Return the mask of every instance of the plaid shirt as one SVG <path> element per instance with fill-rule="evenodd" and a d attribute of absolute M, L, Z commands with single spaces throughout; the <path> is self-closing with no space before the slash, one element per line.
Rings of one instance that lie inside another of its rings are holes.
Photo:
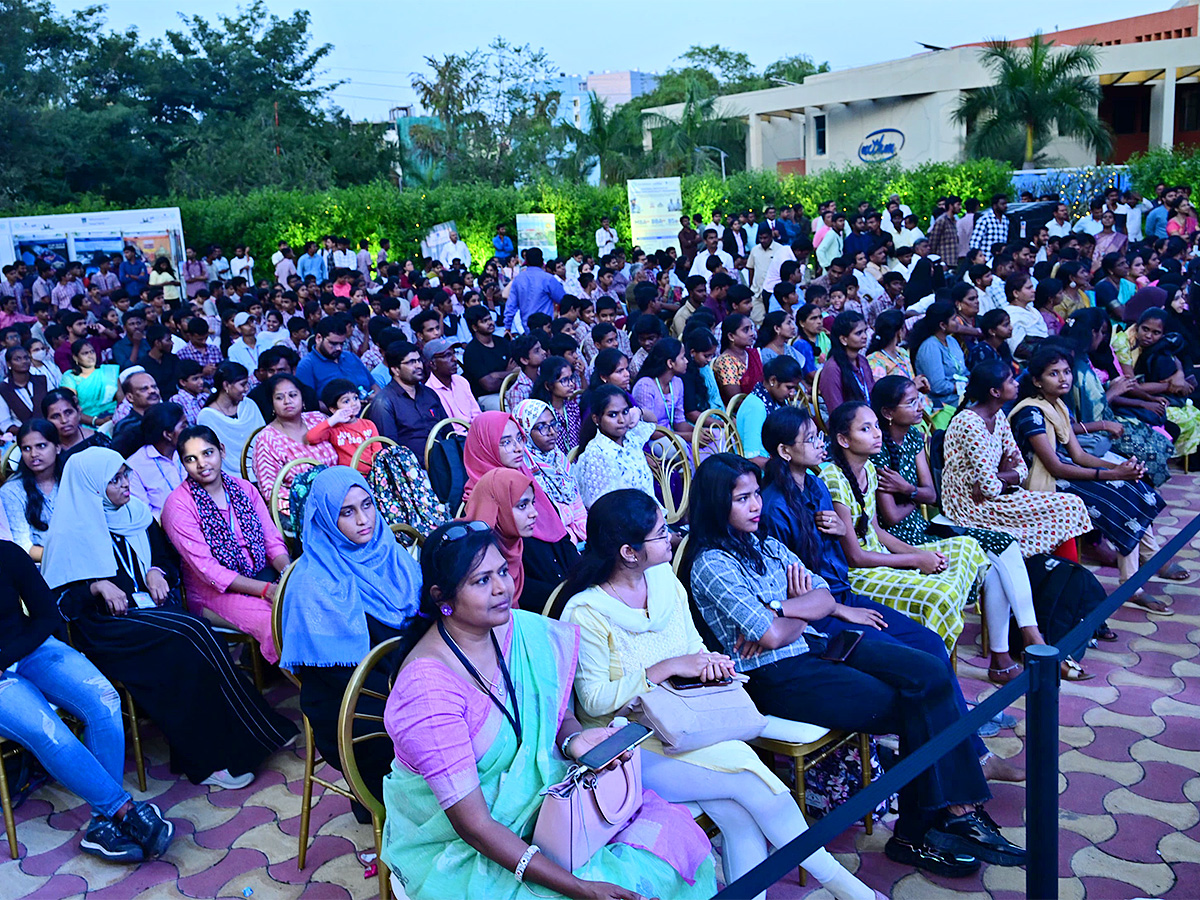
<path fill-rule="evenodd" d="M 742 562 L 724 551 L 712 549 L 701 552 L 692 566 L 691 587 L 696 607 L 721 644 L 721 649 L 732 658 L 738 671 L 745 671 L 807 653 L 810 648 L 802 637 L 783 647 L 765 651 L 750 659 L 743 659 L 734 647 L 740 635 L 753 641 L 761 640 L 777 616 L 766 604 L 774 600 L 785 601 L 787 597 L 787 567 L 801 560 L 784 545 L 773 538 L 765 538 L 760 546 L 764 557 L 766 573 L 760 576 Z M 812 572 L 813 588 L 828 588 L 827 581 Z"/>
<path fill-rule="evenodd" d="M 938 255 L 949 266 L 954 266 L 960 254 L 958 242 L 957 220 L 947 212 L 937 218 L 930 230 L 928 237 L 930 242 L 932 253 Z"/>
<path fill-rule="evenodd" d="M 193 395 L 185 390 L 181 389 L 171 397 L 171 401 L 177 403 L 183 410 L 189 427 L 196 424 L 199 411 L 204 408 L 204 403 L 207 398 L 206 393 L 198 396 Z"/>
<path fill-rule="evenodd" d="M 970 239 L 969 248 L 982 249 L 990 265 L 991 257 L 991 248 L 994 243 L 1008 243 L 1009 224 L 1006 218 L 997 217 L 993 209 L 989 209 L 977 217 Z"/>
<path fill-rule="evenodd" d="M 211 365 L 216 366 L 220 365 L 225 359 L 219 347 L 207 344 L 203 349 L 198 349 L 189 342 L 177 352 L 177 356 L 181 359 L 193 360 L 203 367 Z M 206 384 L 212 379 L 206 378 Z"/>

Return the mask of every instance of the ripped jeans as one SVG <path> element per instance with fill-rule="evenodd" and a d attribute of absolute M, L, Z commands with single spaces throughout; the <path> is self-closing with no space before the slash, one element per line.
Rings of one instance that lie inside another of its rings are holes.
<path fill-rule="evenodd" d="M 93 813 L 111 817 L 132 797 L 122 786 L 125 750 L 120 701 L 117 691 L 85 656 L 52 636 L 11 668 L 0 672 L 0 736 L 16 741 L 33 753 L 53 778 L 91 805 Z M 66 710 L 84 725 L 82 743 L 64 723 L 50 704 Z"/>

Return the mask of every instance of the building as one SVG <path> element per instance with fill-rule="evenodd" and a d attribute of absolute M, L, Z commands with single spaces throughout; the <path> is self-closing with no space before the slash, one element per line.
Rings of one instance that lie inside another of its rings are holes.
<path fill-rule="evenodd" d="M 537 91 L 544 93 L 556 91 L 561 95 L 555 120 L 556 124 L 569 124 L 583 131 L 590 129 L 588 110 L 588 97 L 593 91 L 612 108 L 628 102 L 635 97 L 652 91 L 658 84 L 658 74 L 627 70 L 616 72 L 589 73 L 585 76 L 562 73 L 556 78 L 547 80 L 534 86 Z"/>
<path fill-rule="evenodd" d="M 905 165 L 961 159 L 966 135 L 965 126 L 952 120 L 962 92 L 990 85 L 993 75 L 979 63 L 979 43 L 919 54 L 903 59 L 810 76 L 802 84 L 724 96 L 718 101 L 720 114 L 747 120 L 746 155 L 748 168 L 801 174 L 848 163 L 896 161 Z M 1098 44 L 1098 78 L 1104 92 L 1099 113 L 1116 134 L 1112 162 L 1124 162 L 1133 152 L 1200 140 L 1200 0 L 1182 0 L 1170 9 L 1093 26 L 1045 34 L 1059 46 L 1089 41 Z M 1096 157 L 1074 141 L 1056 139 L 1044 151 L 1067 165 L 1094 165 Z M 671 105 L 646 110 L 677 118 L 683 106 Z M 653 139 L 648 129 L 643 136 L 648 147 Z"/>

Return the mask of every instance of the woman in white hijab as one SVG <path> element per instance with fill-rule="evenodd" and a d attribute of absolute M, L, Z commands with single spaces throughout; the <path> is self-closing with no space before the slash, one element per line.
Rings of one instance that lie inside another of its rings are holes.
<path fill-rule="evenodd" d="M 171 561 L 167 542 L 146 504 L 129 495 L 128 469 L 120 455 L 111 449 L 95 447 L 74 454 L 65 466 L 45 545 L 41 572 L 56 596 L 61 613 L 71 622 L 76 645 L 111 681 L 119 681 L 130 691 L 139 709 L 156 722 L 170 744 L 172 771 L 186 775 L 193 783 L 235 788 L 249 785 L 259 764 L 298 733 L 296 727 L 269 707 L 244 676 L 234 669 L 225 649 L 205 622 L 179 606 L 178 570 Z"/>

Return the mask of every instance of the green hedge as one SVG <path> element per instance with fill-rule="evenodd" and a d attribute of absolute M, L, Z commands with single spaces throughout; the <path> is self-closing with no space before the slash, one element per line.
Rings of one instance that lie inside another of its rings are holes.
<path fill-rule="evenodd" d="M 1179 145 L 1171 149 L 1153 149 L 1145 153 L 1134 154 L 1128 161 L 1129 172 L 1134 186 L 1144 197 L 1154 198 L 1154 186 L 1160 182 L 1170 186 L 1190 186 L 1194 194 L 1200 187 L 1200 146 L 1190 145 Z"/>
<path fill-rule="evenodd" d="M 584 184 L 542 183 L 507 189 L 482 185 L 456 185 L 402 191 L 384 183 L 320 192 L 261 190 L 240 196 L 228 195 L 197 199 L 166 197 L 145 200 L 142 206 L 179 206 L 187 243 L 198 248 L 217 242 L 229 252 L 236 243 L 245 242 L 258 260 L 268 259 L 281 238 L 300 248 L 303 241 L 328 233 L 368 239 L 374 249 L 385 236 L 392 242 L 392 260 L 419 254 L 419 242 L 432 225 L 453 219 L 478 263 L 490 256 L 496 226 L 504 222 L 515 237 L 515 214 L 529 212 L 555 213 L 559 253 L 564 254 L 577 247 L 594 253 L 594 235 L 602 215 L 608 214 L 627 246 L 629 231 L 628 199 L 624 185 L 602 188 Z M 847 211 L 863 199 L 879 205 L 893 191 L 920 216 L 927 216 L 939 196 L 951 193 L 982 198 L 1010 188 L 1010 171 L 1004 163 L 987 160 L 954 164 L 930 163 L 908 170 L 883 165 L 857 166 L 825 170 L 814 175 L 781 177 L 769 172 L 737 173 L 724 181 L 716 175 L 684 176 L 681 190 L 686 212 L 702 214 L 707 221 L 714 206 L 728 211 L 763 208 L 768 203 L 802 203 L 811 216 L 819 203 L 833 198 Z M 67 207 L 24 209 L 18 215 L 95 211 L 114 208 L 101 198 L 88 196 Z"/>

